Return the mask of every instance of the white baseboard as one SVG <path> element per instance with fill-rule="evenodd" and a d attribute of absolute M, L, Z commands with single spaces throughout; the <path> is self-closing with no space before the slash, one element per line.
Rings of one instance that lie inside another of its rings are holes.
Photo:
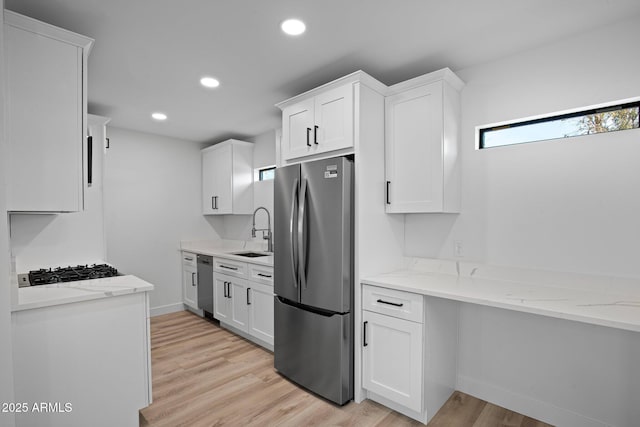
<path fill-rule="evenodd" d="M 611 425 L 598 420 L 593 419 L 586 416 L 555 405 L 490 384 L 467 377 L 459 375 L 457 379 L 457 390 L 483 400 L 541 421 L 554 425 L 566 427 L 611 427 Z"/>
<path fill-rule="evenodd" d="M 184 304 L 180 303 L 172 304 L 156 307 L 150 308 L 150 316 L 152 317 L 186 310 Z"/>

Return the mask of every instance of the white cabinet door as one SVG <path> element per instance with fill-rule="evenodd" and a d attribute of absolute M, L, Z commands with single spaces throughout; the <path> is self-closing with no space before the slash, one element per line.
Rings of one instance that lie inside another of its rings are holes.
<path fill-rule="evenodd" d="M 249 333 L 253 336 L 272 345 L 274 344 L 274 296 L 272 286 L 257 283 L 253 282 L 249 282 Z"/>
<path fill-rule="evenodd" d="M 311 153 L 315 148 L 313 142 L 314 118 L 314 99 L 312 98 L 287 107 L 283 111 L 283 128 L 281 149 L 283 157 L 287 159 L 295 158 L 305 156 Z"/>
<path fill-rule="evenodd" d="M 399 212 L 443 212 L 443 180 L 444 176 L 443 165 L 443 82 L 436 82 L 387 97 L 385 101 L 386 112 L 385 165 L 387 180 L 387 213 Z"/>
<path fill-rule="evenodd" d="M 316 152 L 323 152 L 347 148 L 353 146 L 353 137 L 354 117 L 353 104 L 354 100 L 353 87 L 350 83 L 343 86 L 330 90 L 316 96 L 314 103 L 315 127 L 312 133 L 314 136 L 312 144 L 316 146 Z"/>
<path fill-rule="evenodd" d="M 182 258 L 182 274 L 183 296 L 183 303 L 188 306 L 196 310 L 198 309 L 197 300 L 197 266 L 196 255 L 191 253 L 183 253 Z"/>
<path fill-rule="evenodd" d="M 216 151 L 211 150 L 202 152 L 202 212 L 206 215 L 215 213 L 214 207 L 215 199 L 215 163 Z"/>
<path fill-rule="evenodd" d="M 228 292 L 230 287 L 229 283 L 234 278 L 224 275 L 218 273 L 214 273 L 214 318 L 218 319 L 219 321 L 229 323 L 231 318 L 230 311 L 230 306 Z"/>
<path fill-rule="evenodd" d="M 287 160 L 347 148 L 353 147 L 354 135 L 354 104 L 353 85 L 350 83 L 324 92 L 287 107 L 283 108 L 283 130 L 281 142 L 281 154 L 283 159 Z"/>
<path fill-rule="evenodd" d="M 363 387 L 368 390 L 414 411 L 421 412 L 423 399 L 423 363 L 422 359 L 423 349 L 423 324 L 383 315 L 363 310 L 363 330 L 364 338 L 362 354 L 363 360 Z"/>
<path fill-rule="evenodd" d="M 213 194 L 214 198 L 215 213 L 222 214 L 232 214 L 233 206 L 232 180 L 233 174 L 233 147 L 229 144 L 216 150 L 213 165 L 214 172 Z"/>
<path fill-rule="evenodd" d="M 83 90 L 86 56 L 83 45 L 88 49 L 92 41 L 83 37 L 10 12 L 5 12 L 7 100 L 7 138 L 9 155 L 12 161 L 8 163 L 8 210 L 15 211 L 69 212 L 83 210 L 83 163 L 82 159 L 86 120 L 86 98 Z M 34 30 L 25 30 L 24 25 Z"/>
<path fill-rule="evenodd" d="M 230 307 L 230 316 L 229 323 L 236 328 L 244 332 L 248 332 L 249 328 L 249 316 L 248 311 L 249 293 L 247 283 L 245 280 L 235 278 L 229 282 L 231 282 L 230 287 L 229 301 Z"/>

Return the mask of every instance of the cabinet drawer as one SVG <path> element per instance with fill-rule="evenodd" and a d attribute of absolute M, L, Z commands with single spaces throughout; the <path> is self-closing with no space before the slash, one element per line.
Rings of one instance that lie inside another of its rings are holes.
<path fill-rule="evenodd" d="M 249 280 L 256 282 L 262 283 L 273 286 L 273 267 L 256 265 L 252 264 L 248 264 L 249 276 Z"/>
<path fill-rule="evenodd" d="M 418 294 L 368 285 L 363 285 L 363 309 L 369 311 L 375 312 L 420 323 L 423 323 L 423 296 Z"/>
<path fill-rule="evenodd" d="M 196 254 L 182 251 L 182 265 L 185 267 L 190 267 L 197 268 L 197 258 Z"/>
<path fill-rule="evenodd" d="M 214 271 L 239 277 L 247 277 L 247 265 L 246 263 L 229 260 L 220 258 L 216 258 L 214 261 Z"/>

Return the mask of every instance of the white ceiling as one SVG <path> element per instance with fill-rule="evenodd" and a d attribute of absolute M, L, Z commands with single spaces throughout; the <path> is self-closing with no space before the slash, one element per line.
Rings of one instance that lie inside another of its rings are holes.
<path fill-rule="evenodd" d="M 280 114 L 275 103 L 354 71 L 361 69 L 389 85 L 447 66 L 455 71 L 572 36 L 640 14 L 640 0 L 277 0 L 5 0 L 6 8 L 94 38 L 96 42 L 89 58 L 89 113 L 111 117 L 114 126 L 201 142 L 216 142 L 229 137 L 247 138 L 280 126 Z M 280 22 L 289 17 L 299 17 L 307 23 L 307 33 L 298 37 L 285 36 L 279 29 Z M 207 91 L 198 84 L 202 75 L 213 75 L 221 81 L 221 87 Z M 163 111 L 170 117 L 164 122 L 155 122 L 149 116 L 154 111 Z"/>

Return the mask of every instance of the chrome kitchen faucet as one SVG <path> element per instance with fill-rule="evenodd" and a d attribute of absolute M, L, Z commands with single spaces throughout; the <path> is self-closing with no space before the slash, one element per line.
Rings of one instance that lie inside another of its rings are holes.
<path fill-rule="evenodd" d="M 256 237 L 256 231 L 263 231 L 263 239 L 268 240 L 268 245 L 267 252 L 273 252 L 273 241 L 271 228 L 270 215 L 269 211 L 265 207 L 259 206 L 261 207 L 256 208 L 253 214 L 253 220 L 252 229 L 251 233 L 254 238 Z M 255 218 L 257 212 L 262 208 L 267 214 L 267 221 L 268 221 L 266 229 L 256 229 Z M 265 236 L 265 231 L 267 232 Z"/>

